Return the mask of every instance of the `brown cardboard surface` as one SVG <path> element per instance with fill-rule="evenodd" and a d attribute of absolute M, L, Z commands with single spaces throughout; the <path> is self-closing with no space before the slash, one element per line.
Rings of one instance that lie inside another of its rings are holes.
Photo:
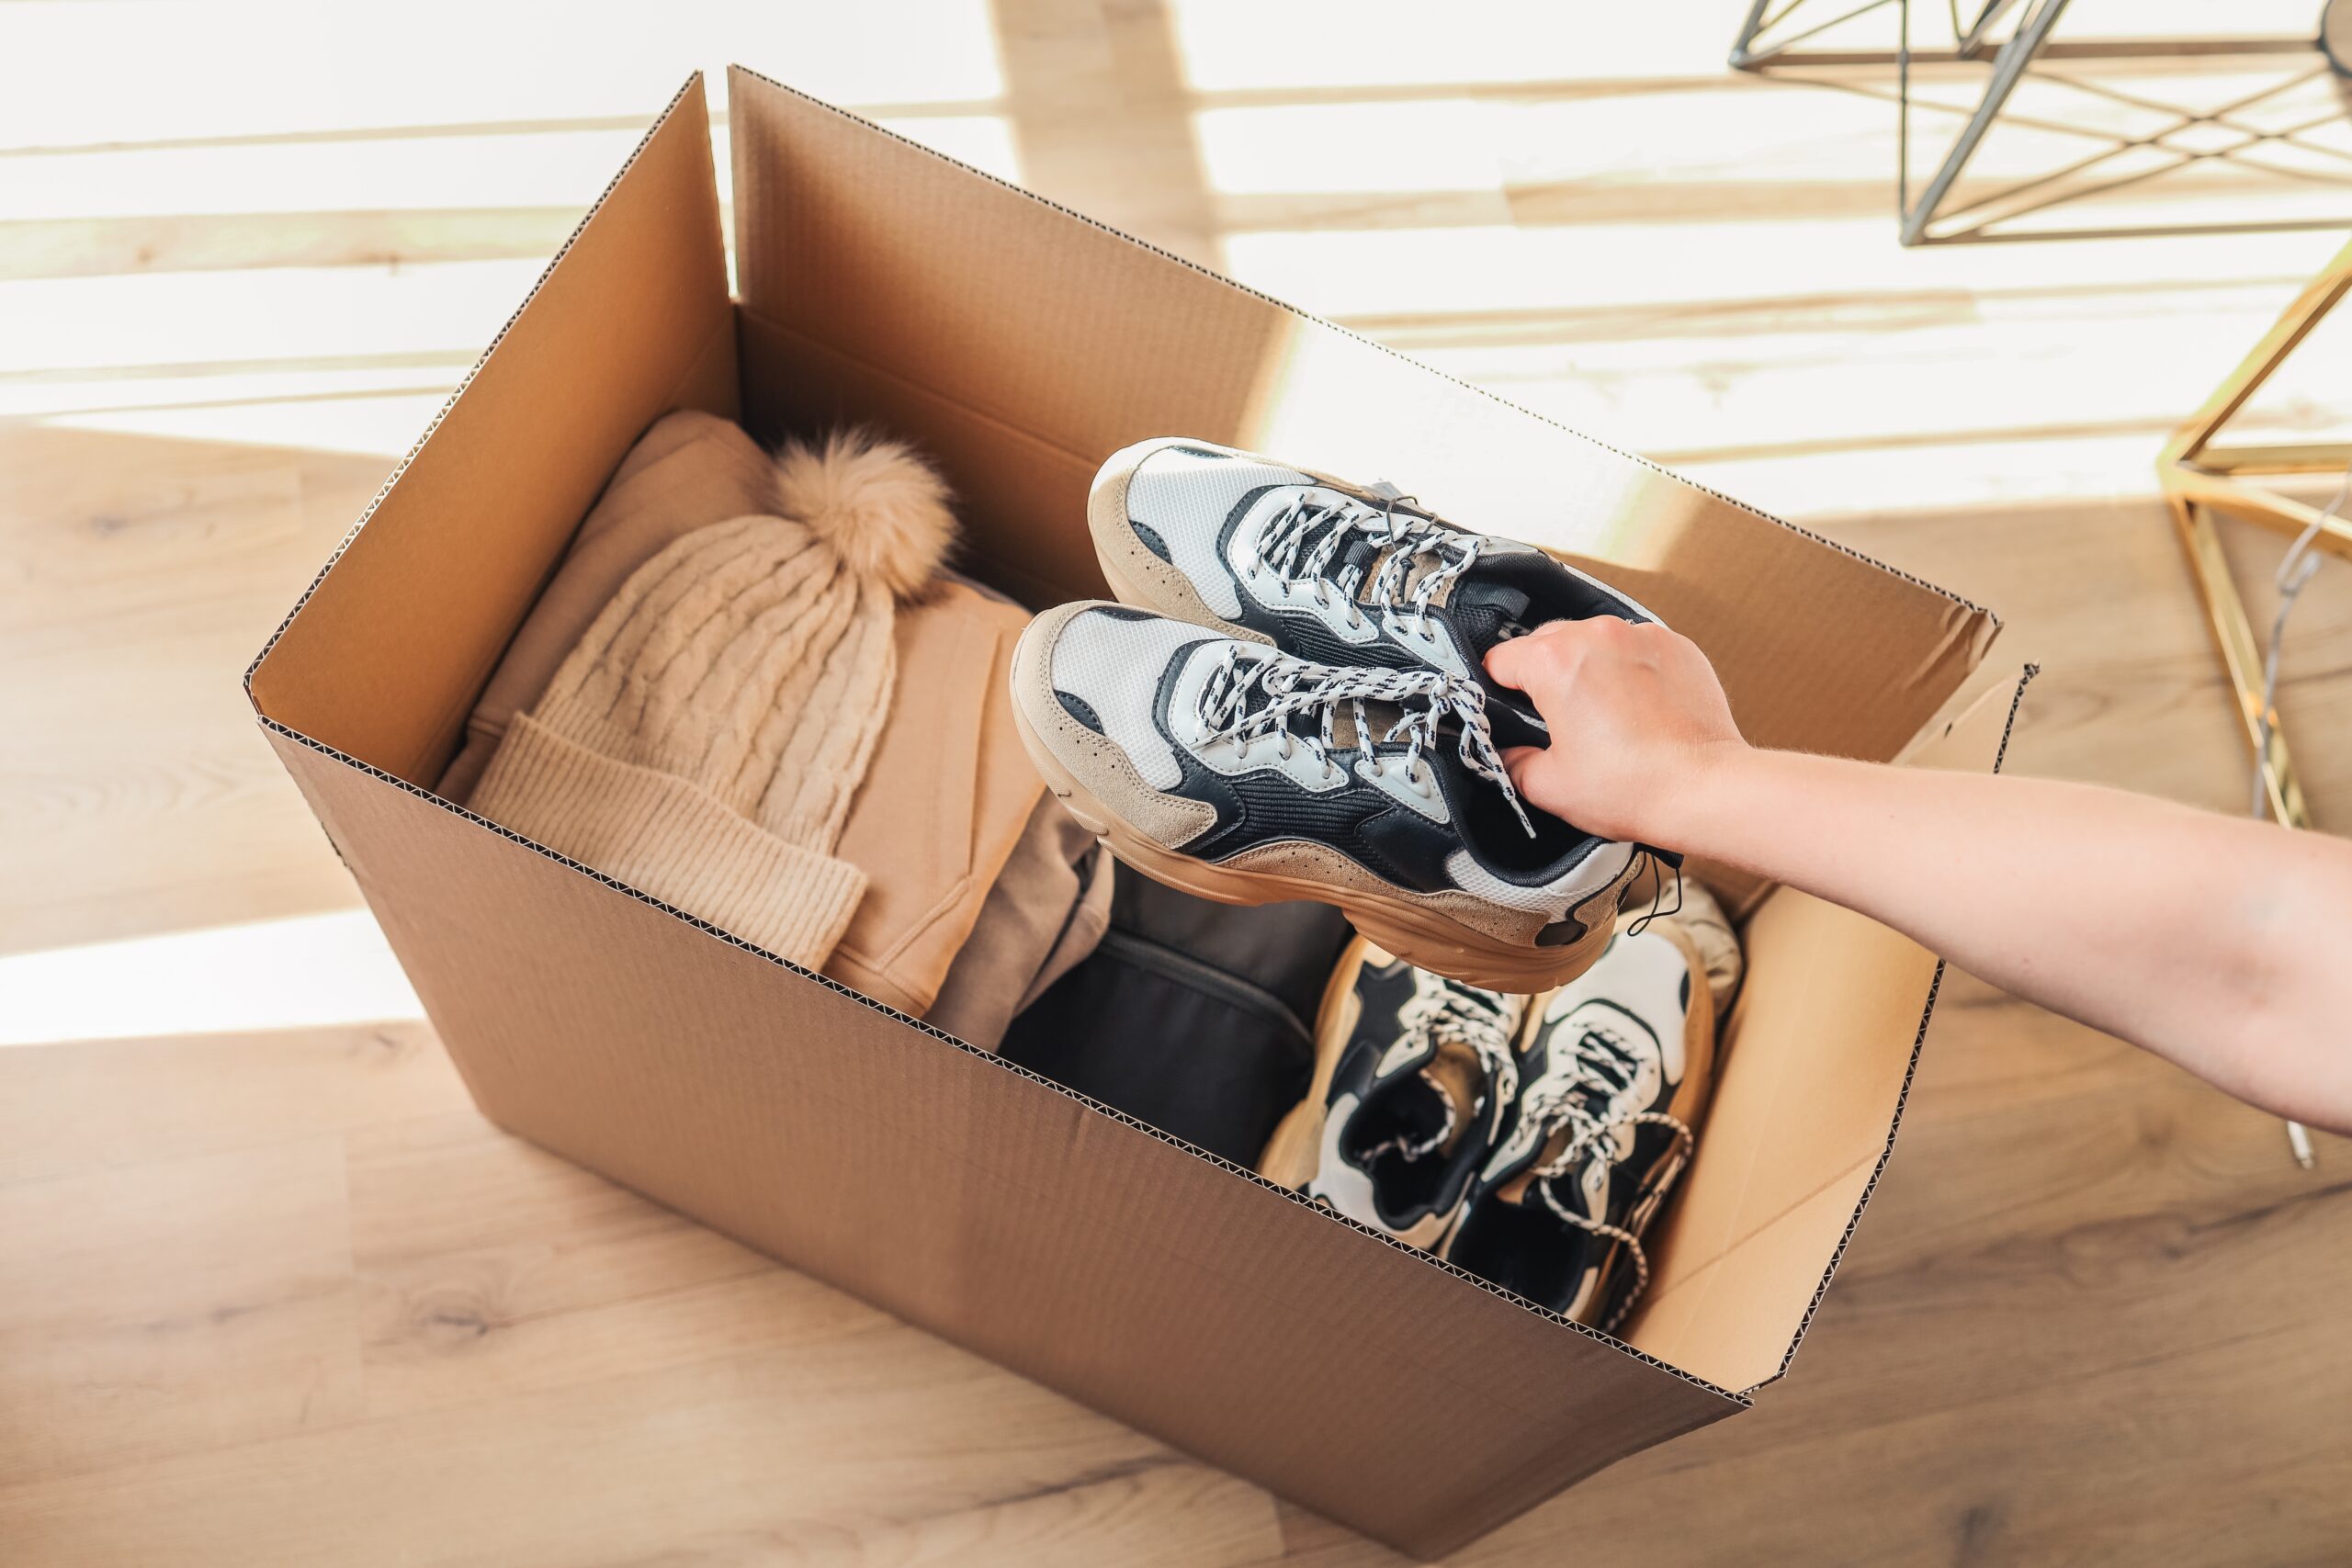
<path fill-rule="evenodd" d="M 247 676 L 254 701 L 281 721 L 407 779 L 434 778 L 453 751 L 464 717 L 580 518 L 635 437 L 662 412 L 687 404 L 734 413 L 733 338 L 707 110 L 697 76 L 681 90 L 324 573 Z"/>
<path fill-rule="evenodd" d="M 1732 1396 L 1627 1357 L 1607 1341 L 1473 1284 L 1433 1262 L 830 984 L 726 940 L 413 789 L 274 730 L 271 739 L 340 847 L 484 1112 L 510 1129 L 945 1337 L 1409 1551 L 1445 1551 L 1617 1458 L 1737 1409 Z"/>
<path fill-rule="evenodd" d="M 1097 591 L 1083 502 L 1093 469 L 1117 447 L 1149 435 L 1189 434 L 1279 455 L 1330 472 L 1391 479 L 1458 522 L 1567 551 L 1696 638 L 1716 662 L 1743 728 L 1758 744 L 1888 760 L 1919 730 L 1980 660 L 1998 625 L 1990 614 L 974 171 L 739 67 L 729 74 L 741 288 L 747 323 L 746 419 L 763 433 L 842 416 L 922 424 L 963 499 L 976 570 L 1035 599 L 1081 597 Z"/>
<path fill-rule="evenodd" d="M 599 487 L 635 435 L 669 406 L 742 407 L 760 434 L 865 417 L 925 444 L 956 482 L 979 572 L 1037 601 L 1095 591 L 1082 500 L 1095 464 L 1125 440 L 1181 432 L 1275 451 L 1334 470 L 1397 478 L 1466 520 L 1576 552 L 1702 639 L 1758 740 L 1891 756 L 1958 686 L 1995 628 L 1983 612 L 740 71 L 732 107 L 745 303 L 727 304 L 701 94 L 691 82 L 248 679 L 274 743 L 347 860 L 479 1102 L 500 1123 L 1013 1368 L 1407 1551 L 1449 1550 L 1609 1462 L 1738 1408 L 1741 1388 L 1784 1366 L 1886 1149 L 1928 984 L 1923 954 L 1866 921 L 1779 894 L 1751 921 L 1750 978 L 1712 1122 L 1661 1249 L 1660 1283 L 1634 1342 L 1684 1359 L 1681 1371 L 1529 1307 L 838 987 L 783 964 L 402 784 L 436 773 L 481 684 Z"/>
<path fill-rule="evenodd" d="M 922 387 L 880 374 L 864 364 L 764 320 L 747 306 L 741 308 L 740 344 L 744 403 L 753 426 L 767 431 L 818 429 L 835 423 L 868 423 L 890 430 L 922 432 L 923 446 L 956 485 L 965 540 L 957 563 L 1027 605 L 1046 605 L 1069 598 L 1107 596 L 1091 546 L 1083 543 L 1083 501 L 1097 466 Z M 1073 558 L 1067 532 L 1045 525 L 1023 532 L 1018 520 L 1034 514 L 1041 520 L 1079 496 L 1082 554 Z M 992 540 L 982 557 L 978 541 Z M 1016 498 L 992 506 L 990 498 Z"/>
<path fill-rule="evenodd" d="M 1764 897 L 1742 932 L 1748 975 L 1725 1031 L 1715 1094 L 1679 1196 L 1659 1229 L 1652 1253 L 1653 1285 L 1626 1332 L 1630 1344 L 1727 1388 L 1749 1390 L 1783 1373 L 1888 1152 L 1928 1021 L 1940 965 L 1933 954 L 1877 922 L 1787 887 Z M 1906 760 L 1910 765 L 1996 771 L 2028 672 L 1988 693 Z"/>

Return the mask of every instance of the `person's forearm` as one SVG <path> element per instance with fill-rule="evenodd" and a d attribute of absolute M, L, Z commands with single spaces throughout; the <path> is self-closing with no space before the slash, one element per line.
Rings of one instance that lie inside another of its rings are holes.
<path fill-rule="evenodd" d="M 2352 843 L 2298 834 L 2093 786 L 1874 766 L 1836 759 L 1735 748 L 1678 788 L 1663 810 L 1657 840 L 1790 885 L 1874 917 L 2009 992 L 2154 1050 L 2243 1098 L 2325 1126 L 2352 1128 Z M 2183 886 L 2201 891 L 2195 904 L 2181 903 Z"/>

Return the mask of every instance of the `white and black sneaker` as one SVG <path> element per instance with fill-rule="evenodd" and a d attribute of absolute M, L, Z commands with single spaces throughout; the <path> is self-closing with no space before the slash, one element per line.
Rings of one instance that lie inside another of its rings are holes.
<path fill-rule="evenodd" d="M 1358 938 L 1344 954 L 1331 980 L 1317 1024 L 1316 1070 L 1306 1097 L 1276 1129 L 1261 1163 L 1261 1173 L 1410 1245 L 1436 1250 L 1442 1243 L 1476 1177 L 1516 1118 L 1521 1079 L 1519 1055 L 1527 999 L 1468 987 L 1418 968 Z"/>
<path fill-rule="evenodd" d="M 1483 659 L 1495 645 L 1550 621 L 1606 615 L 1636 622 L 1657 618 L 1631 599 L 1526 544 L 1452 528 L 1388 486 L 1362 486 L 1200 440 L 1159 437 L 1122 449 L 1100 469 L 1090 500 L 1090 526 L 1106 579 L 1120 601 L 1329 665 L 1435 670 L 1479 683 L 1501 745 L 1543 744 L 1545 726 L 1523 695 L 1487 678 Z"/>
<path fill-rule="evenodd" d="M 1643 852 L 1522 807 L 1495 750 L 1477 685 L 1430 669 L 1335 668 L 1285 655 L 1266 645 L 1115 604 L 1080 603 L 1052 609 L 1034 621 L 1016 649 L 1012 682 L 1018 729 L 1050 788 L 1124 861 L 1161 882 L 1226 904 L 1258 904 L 1304 898 L 1336 904 L 1379 946 L 1426 969 L 1497 991 L 1532 995 L 1582 971 L 1607 943 L 1621 895 L 1637 874 Z"/>
<path fill-rule="evenodd" d="M 1566 1316 L 1613 1331 L 1647 1285 L 1648 1267 L 1641 1238 L 1687 1164 L 1713 1078 L 1716 1013 L 1698 947 L 1674 924 L 1659 922 L 1619 935 L 1587 974 L 1538 1003 L 1518 1117 L 1474 1184 L 1445 1254 L 1454 1264 Z"/>

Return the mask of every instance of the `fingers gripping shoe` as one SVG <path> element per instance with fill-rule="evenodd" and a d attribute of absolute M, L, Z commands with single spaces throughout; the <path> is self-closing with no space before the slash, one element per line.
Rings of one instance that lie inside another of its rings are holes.
<path fill-rule="evenodd" d="M 1518 1118 L 1474 1184 L 1446 1254 L 1456 1265 L 1569 1317 L 1613 1330 L 1647 1284 L 1648 1267 L 1641 1238 L 1688 1162 L 1713 1073 L 1714 1011 L 1699 951 L 1679 930 L 1657 923 L 1634 934 L 1620 934 L 1586 975 L 1539 1003 Z"/>
<path fill-rule="evenodd" d="M 1090 500 L 1090 524 L 1100 559 L 1115 598 L 1326 664 L 1407 669 L 1429 666 L 1480 684 L 1502 744 L 1543 744 L 1545 726 L 1521 694 L 1491 682 L 1483 662 L 1491 647 L 1549 621 L 1610 615 L 1634 622 L 1657 619 L 1634 602 L 1526 544 L 1453 529 L 1387 487 L 1364 488 L 1204 441 L 1160 437 L 1115 453 L 1098 474 Z"/>
<path fill-rule="evenodd" d="M 1012 680 L 1017 728 L 1047 783 L 1080 820 L 1138 871 L 1203 897 L 1242 905 L 1308 898 L 1340 905 L 1363 934 L 1417 965 L 1487 988 L 1531 995 L 1582 970 L 1606 943 L 1620 895 L 1636 873 L 1637 851 L 1522 808 L 1495 752 L 1476 688 L 1433 671 L 1340 670 L 1289 657 L 1269 647 L 1118 605 L 1081 602 L 1039 615 L 1016 649 Z"/>
<path fill-rule="evenodd" d="M 1358 937 L 1336 970 L 1317 1024 L 1316 1072 L 1308 1094 L 1276 1130 L 1261 1161 L 1261 1173 L 1413 1246 L 1436 1249 L 1455 1219 L 1471 1184 L 1516 1115 L 1520 1081 L 1518 1051 L 1527 1000 L 1462 985 L 1402 962 Z"/>

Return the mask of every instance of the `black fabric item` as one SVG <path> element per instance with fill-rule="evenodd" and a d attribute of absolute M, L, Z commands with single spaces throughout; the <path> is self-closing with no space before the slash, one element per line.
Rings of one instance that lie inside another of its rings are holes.
<path fill-rule="evenodd" d="M 1324 990 L 1351 932 L 1338 909 L 1310 902 L 1238 908 L 1212 903 L 1154 882 L 1116 865 L 1111 926 L 1100 947 L 1013 1020 L 1000 1052 L 1011 1060 L 1230 1160 L 1254 1168 L 1276 1123 L 1306 1093 L 1312 1070 L 1313 1031 Z"/>

